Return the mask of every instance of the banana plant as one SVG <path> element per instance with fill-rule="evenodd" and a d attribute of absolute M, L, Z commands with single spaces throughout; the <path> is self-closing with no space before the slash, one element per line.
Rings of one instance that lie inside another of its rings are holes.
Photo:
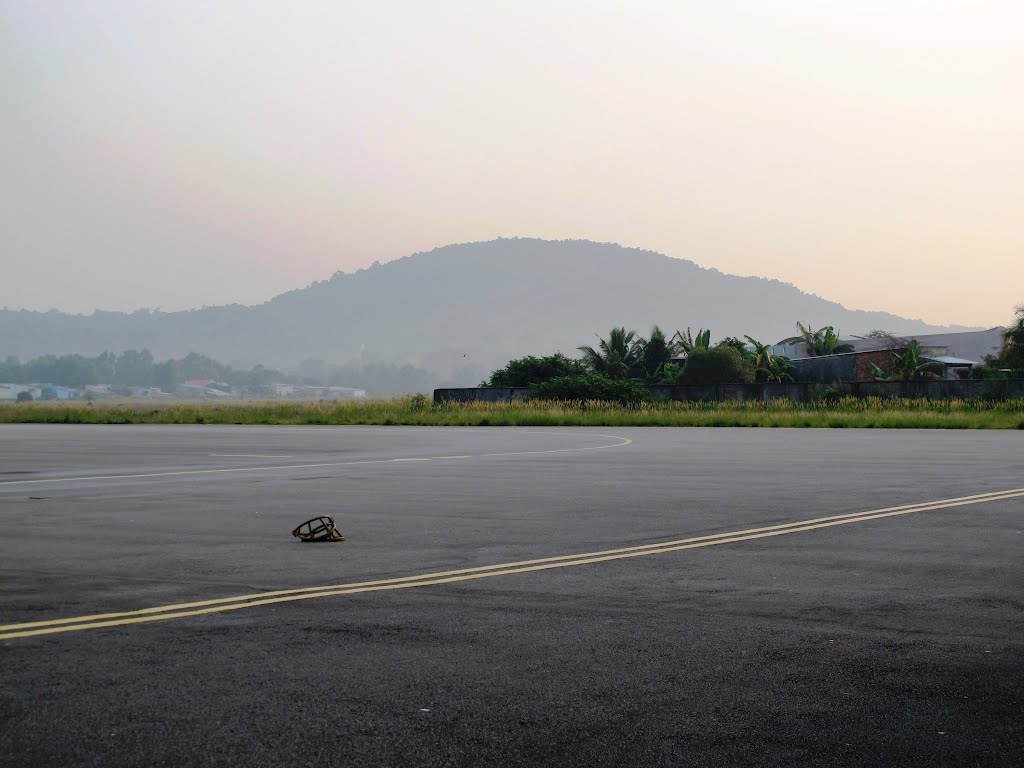
<path fill-rule="evenodd" d="M 796 323 L 801 334 L 780 341 L 779 344 L 794 344 L 805 343 L 809 356 L 820 356 L 847 353 L 855 351 L 853 345 L 846 343 L 840 344 L 838 335 L 832 326 L 826 326 L 814 331 L 810 325 L 805 327 L 801 322 Z"/>
<path fill-rule="evenodd" d="M 674 352 L 689 355 L 695 350 L 700 349 L 710 349 L 711 330 L 699 329 L 697 336 L 692 336 L 689 326 L 684 334 L 677 330 L 668 343 L 672 346 Z"/>
<path fill-rule="evenodd" d="M 877 381 L 909 381 L 925 379 L 937 379 L 941 378 L 936 372 L 936 368 L 941 369 L 941 364 L 933 361 L 921 362 L 919 341 L 915 339 L 909 342 L 906 351 L 902 353 L 894 350 L 890 352 L 890 366 L 891 370 L 887 372 L 875 364 L 869 361 L 868 363 Z"/>
<path fill-rule="evenodd" d="M 768 382 L 790 382 L 794 381 L 793 377 L 789 372 L 792 368 L 788 358 L 784 356 L 772 354 L 769 346 L 758 341 L 749 336 L 744 337 L 754 346 L 755 356 L 755 372 L 758 378 Z"/>

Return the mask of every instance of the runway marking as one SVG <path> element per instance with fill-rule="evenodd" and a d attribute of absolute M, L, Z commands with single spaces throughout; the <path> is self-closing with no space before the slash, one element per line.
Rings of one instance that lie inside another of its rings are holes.
<path fill-rule="evenodd" d="M 315 598 L 440 585 L 500 576 L 579 566 L 772 537 L 922 512 L 1024 497 L 1024 488 L 1021 488 L 829 516 L 769 526 L 616 549 L 543 558 L 381 580 L 274 591 L 154 607 L 137 610 L 4 625 L 0 626 L 0 640 L 5 640 L 184 618 Z"/>
<path fill-rule="evenodd" d="M 110 475 L 87 475 L 25 480 L 10 480 L 0 481 L 0 489 L 20 485 L 94 481 L 143 479 L 169 477 L 275 471 L 380 464 L 408 461 L 427 461 L 437 458 L 483 458 L 519 455 L 536 455 L 601 450 L 622 447 L 632 444 L 632 439 L 604 434 L 598 434 L 593 436 L 617 440 L 620 442 L 596 446 L 496 453 L 487 453 L 459 456 L 439 456 L 371 459 L 341 462 L 331 462 L 285 465 L 238 467 L 189 470 L 179 470 L 156 472 Z"/>

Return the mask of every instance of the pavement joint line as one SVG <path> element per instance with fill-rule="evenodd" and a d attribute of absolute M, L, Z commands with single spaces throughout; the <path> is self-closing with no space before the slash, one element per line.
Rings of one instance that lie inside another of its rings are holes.
<path fill-rule="evenodd" d="M 216 453 L 210 453 L 209 456 L 214 457 L 233 457 L 256 458 L 292 458 L 292 455 L 253 454 L 238 454 Z"/>
<path fill-rule="evenodd" d="M 555 557 L 376 581 L 270 592 L 123 612 L 0 626 L 0 640 L 6 640 L 191 617 L 314 598 L 447 584 L 493 577 L 591 564 L 765 538 L 915 513 L 1022 497 L 1024 489 L 1002 491 L 825 517 L 766 527 L 620 549 Z"/>
<path fill-rule="evenodd" d="M 372 459 L 343 462 L 334 462 L 271 466 L 235 467 L 195 470 L 179 470 L 158 472 L 109 475 L 88 475 L 26 480 L 10 480 L 0 481 L 0 489 L 13 486 L 73 482 L 81 481 L 86 482 L 108 480 L 143 479 L 180 476 L 273 471 L 335 467 L 390 463 L 405 461 L 430 460 L 436 458 L 481 458 L 520 455 L 534 455 L 589 451 L 623 447 L 633 443 L 632 439 L 611 435 L 599 434 L 594 436 L 615 439 L 621 442 L 606 445 L 500 453 L 488 453 L 467 455 L 462 457 L 423 457 Z"/>

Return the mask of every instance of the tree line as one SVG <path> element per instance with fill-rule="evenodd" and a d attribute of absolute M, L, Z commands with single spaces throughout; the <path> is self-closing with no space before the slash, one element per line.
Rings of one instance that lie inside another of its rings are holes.
<path fill-rule="evenodd" d="M 572 359 L 560 353 L 543 357 L 529 356 L 511 361 L 493 373 L 483 386 L 508 387 L 533 387 L 535 397 L 564 400 L 601 400 L 633 402 L 648 398 L 648 385 L 665 384 L 685 384 L 750 383 L 756 381 L 792 381 L 788 358 L 771 354 L 770 347 L 749 338 L 753 350 L 743 340 L 728 336 L 712 344 L 710 330 L 701 329 L 695 334 L 689 329 L 684 333 L 678 331 L 669 338 L 659 326 L 653 326 L 647 339 L 620 326 L 612 328 L 606 338 L 598 338 L 597 346 L 579 346 L 579 359 Z"/>
<path fill-rule="evenodd" d="M 677 331 L 669 338 L 659 326 L 654 326 L 647 338 L 621 326 L 612 328 L 606 338 L 598 338 L 597 346 L 578 346 L 579 358 L 573 359 L 559 353 L 543 357 L 529 356 L 509 361 L 480 386 L 505 387 L 533 387 L 535 397 L 562 400 L 598 400 L 636 402 L 649 397 L 648 386 L 663 384 L 709 385 L 726 383 L 793 382 L 792 364 L 787 356 L 772 354 L 772 347 L 749 336 L 723 338 L 712 345 L 710 329 Z M 871 364 L 877 380 L 910 380 L 938 377 L 934 364 L 921 359 L 918 341 L 902 339 L 884 331 L 872 331 L 867 337 L 877 338 L 892 358 L 887 368 Z M 999 356 L 987 358 L 977 372 L 982 377 L 1024 376 L 1024 305 L 1016 309 L 1016 322 L 1003 333 L 1003 345 Z M 778 345 L 804 344 L 808 357 L 854 352 L 853 345 L 841 342 L 833 325 L 816 329 L 797 322 L 798 334 L 780 341 Z"/>
<path fill-rule="evenodd" d="M 247 370 L 235 369 L 212 358 L 193 352 L 182 358 L 156 362 L 148 349 L 124 351 L 118 354 L 108 351 L 94 357 L 72 354 L 58 356 L 46 355 L 21 363 L 17 357 L 9 356 L 0 365 L 0 382 L 39 382 L 79 388 L 87 386 L 105 385 L 112 387 L 157 387 L 170 392 L 180 383 L 193 379 L 208 379 L 232 385 L 265 388 L 285 374 L 257 365 Z"/>
<path fill-rule="evenodd" d="M 357 388 L 382 396 L 427 390 L 442 384 L 436 376 L 423 369 L 409 364 L 382 362 L 364 362 L 335 365 L 309 359 L 289 373 L 257 364 L 248 369 L 236 368 L 208 356 L 193 352 L 182 358 L 157 362 L 147 349 L 115 353 L 107 351 L 92 358 L 77 354 L 40 356 L 24 363 L 12 355 L 0 362 L 0 383 L 39 383 L 77 388 L 104 385 L 116 390 L 138 387 L 157 387 L 166 392 L 173 392 L 179 384 L 190 380 L 206 379 L 236 387 L 243 387 L 253 395 L 272 395 L 274 383 L 316 386 L 343 386 Z"/>

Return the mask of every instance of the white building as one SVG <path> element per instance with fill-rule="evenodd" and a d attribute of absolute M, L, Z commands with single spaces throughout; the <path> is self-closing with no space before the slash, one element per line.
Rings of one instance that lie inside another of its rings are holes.
<path fill-rule="evenodd" d="M 23 392 L 27 392 L 32 395 L 33 400 L 38 400 L 42 393 L 41 389 L 25 384 L 0 384 L 0 401 L 16 401 L 19 393 Z"/>
<path fill-rule="evenodd" d="M 909 341 L 915 339 L 919 342 L 922 353 L 930 358 L 943 357 L 958 358 L 966 363 L 981 365 L 985 357 L 998 355 L 1002 346 L 1002 335 L 1006 329 L 1002 326 L 980 331 L 955 332 L 932 334 L 910 334 L 893 337 L 897 340 Z M 852 345 L 855 352 L 863 352 L 889 348 L 892 344 L 886 339 L 847 336 L 841 338 L 839 343 Z M 792 359 L 809 357 L 806 344 L 800 343 L 793 345 L 775 345 L 772 349 L 773 354 L 786 356 Z"/>

